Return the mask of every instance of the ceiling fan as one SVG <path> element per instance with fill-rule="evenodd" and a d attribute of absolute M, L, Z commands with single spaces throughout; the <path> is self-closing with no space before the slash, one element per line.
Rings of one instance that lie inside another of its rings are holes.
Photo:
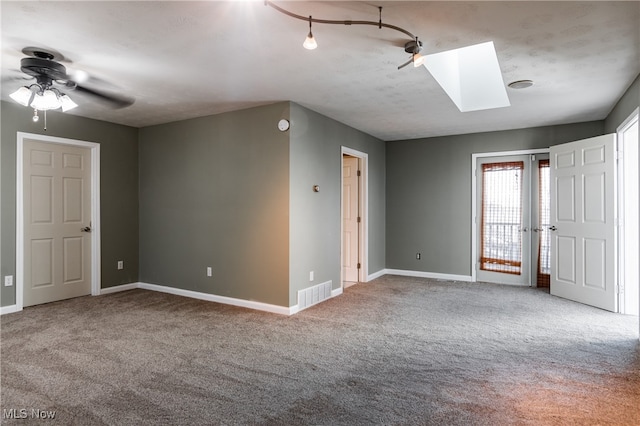
<path fill-rule="evenodd" d="M 64 92 L 73 92 L 86 94 L 112 108 L 122 108 L 132 105 L 136 99 L 132 97 L 116 93 L 109 90 L 95 88 L 96 83 L 101 80 L 90 77 L 84 72 L 68 73 L 66 67 L 60 62 L 66 60 L 62 54 L 53 50 L 37 47 L 24 47 L 21 52 L 27 56 L 21 59 L 20 63 L 22 72 L 27 75 L 29 79 L 35 79 L 35 83 L 23 86 L 10 95 L 15 101 L 25 106 L 29 106 L 35 109 L 34 121 L 37 121 L 37 110 L 44 111 L 61 108 L 64 112 L 77 106 Z M 93 86 L 89 84 L 93 80 Z"/>

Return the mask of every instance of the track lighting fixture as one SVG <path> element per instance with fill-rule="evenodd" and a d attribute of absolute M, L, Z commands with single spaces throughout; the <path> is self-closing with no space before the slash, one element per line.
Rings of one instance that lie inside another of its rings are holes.
<path fill-rule="evenodd" d="M 303 44 L 306 49 L 312 50 L 317 48 L 317 43 L 312 33 L 312 23 L 345 25 L 349 26 L 356 25 L 363 25 L 376 26 L 379 28 L 387 28 L 401 32 L 412 39 L 411 43 L 415 43 L 420 46 L 422 44 L 417 41 L 417 37 L 410 32 L 400 27 L 382 22 L 382 7 L 378 7 L 379 11 L 379 21 L 364 21 L 315 19 L 310 16 L 308 17 L 296 14 L 282 8 L 269 0 L 265 0 L 264 4 L 271 7 L 281 13 L 293 18 L 301 20 L 308 20 L 309 24 L 309 32 Z M 410 61 L 400 67 L 401 68 L 409 63 L 413 62 L 415 66 L 421 65 L 424 60 L 422 56 L 418 54 L 419 48 L 417 52 L 407 50 L 408 53 L 412 53 L 412 57 Z"/>
<path fill-rule="evenodd" d="M 423 65 L 444 90 L 461 112 L 466 112 L 505 107 L 510 106 L 496 52 L 494 45 L 491 41 L 438 53 L 434 53 L 424 56 L 420 53 L 422 49 L 422 42 L 410 32 L 400 27 L 382 22 L 382 7 L 378 7 L 379 13 L 379 21 L 332 20 L 320 19 L 299 15 L 282 8 L 270 0 L 264 0 L 264 4 L 289 17 L 309 22 L 309 32 L 303 46 L 308 49 L 315 49 L 317 45 L 311 31 L 312 23 L 321 24 L 352 25 L 365 25 L 391 29 L 403 33 L 411 39 L 404 46 L 405 52 L 410 55 L 409 59 L 397 68 L 401 69 L 411 64 L 416 68 Z M 525 83 L 518 82 L 510 87 L 518 86 L 522 87 Z"/>
<path fill-rule="evenodd" d="M 309 50 L 313 50 L 317 48 L 317 43 L 312 33 L 312 16 L 309 16 L 309 32 L 303 44 L 303 47 Z"/>

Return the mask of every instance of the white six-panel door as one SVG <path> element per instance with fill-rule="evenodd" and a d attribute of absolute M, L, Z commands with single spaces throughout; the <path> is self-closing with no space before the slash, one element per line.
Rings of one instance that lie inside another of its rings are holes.
<path fill-rule="evenodd" d="M 550 165 L 551 169 L 551 294 L 611 311 L 617 312 L 615 244 L 615 135 L 611 134 L 551 147 Z"/>
<path fill-rule="evenodd" d="M 59 144 L 46 143 L 24 139 L 23 178 L 24 265 L 23 307 L 74 297 L 91 294 L 91 197 L 91 148 Z"/>

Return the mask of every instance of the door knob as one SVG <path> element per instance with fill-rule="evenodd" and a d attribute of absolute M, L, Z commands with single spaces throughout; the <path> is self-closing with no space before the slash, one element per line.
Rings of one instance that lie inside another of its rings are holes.
<path fill-rule="evenodd" d="M 556 231 L 557 230 L 556 226 L 552 226 L 548 228 L 552 231 Z"/>
<path fill-rule="evenodd" d="M 91 232 L 91 228 L 87 226 L 88 227 L 81 228 L 81 232 Z"/>

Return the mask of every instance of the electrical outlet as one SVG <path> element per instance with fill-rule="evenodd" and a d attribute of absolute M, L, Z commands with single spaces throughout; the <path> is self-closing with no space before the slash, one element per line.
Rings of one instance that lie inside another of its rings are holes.
<path fill-rule="evenodd" d="M 314 281 L 314 271 L 310 271 L 309 276 L 309 281 Z"/>
<path fill-rule="evenodd" d="M 7 286 L 13 286 L 13 276 L 11 275 L 4 277 L 4 285 Z"/>
<path fill-rule="evenodd" d="M 418 252 L 416 255 L 416 259 L 419 260 L 421 259 L 421 253 Z"/>
<path fill-rule="evenodd" d="M 212 267 L 207 267 L 207 275 L 208 277 L 212 277 Z"/>
<path fill-rule="evenodd" d="M 118 261 L 117 264 L 117 269 L 119 270 L 123 270 L 124 268 L 124 262 L 122 261 Z"/>

